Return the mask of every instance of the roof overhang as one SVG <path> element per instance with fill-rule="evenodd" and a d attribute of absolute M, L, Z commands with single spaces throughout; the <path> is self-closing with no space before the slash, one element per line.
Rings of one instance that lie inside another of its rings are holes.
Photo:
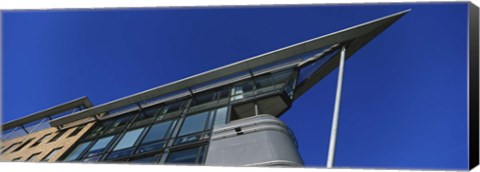
<path fill-rule="evenodd" d="M 93 105 L 89 99 L 87 98 L 89 97 L 84 96 L 62 104 L 37 112 L 31 114 L 22 118 L 12 121 L 6 123 L 2 125 L 2 129 L 5 130 L 18 126 L 25 124 L 45 118 L 49 116 L 64 112 L 65 111 L 82 105 L 88 108 L 92 107 Z"/>
<path fill-rule="evenodd" d="M 364 45 L 410 10 L 403 11 L 361 24 L 296 44 L 253 57 L 195 75 L 170 83 L 128 96 L 102 104 L 93 108 L 86 109 L 70 115 L 49 122 L 51 126 L 58 126 L 85 118 L 90 117 L 115 109 L 166 94 L 172 93 L 179 90 L 185 89 L 226 76 L 249 70 L 276 62 L 323 47 L 342 42 L 352 41 L 349 46 L 347 57 L 350 56 Z M 316 75 L 312 76 L 310 82 L 306 83 L 299 89 L 297 98 L 337 66 L 338 66 L 338 60 L 331 60 L 324 71 L 317 71 Z"/>

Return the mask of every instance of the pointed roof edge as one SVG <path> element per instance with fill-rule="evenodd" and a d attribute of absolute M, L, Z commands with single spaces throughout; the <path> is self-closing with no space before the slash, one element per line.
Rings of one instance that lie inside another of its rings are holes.
<path fill-rule="evenodd" d="M 297 55 L 336 43 L 340 42 L 344 42 L 372 32 L 385 25 L 389 25 L 396 21 L 399 18 L 410 11 L 410 9 L 403 11 L 386 16 L 357 25 L 335 32 L 292 45 L 236 62 L 198 74 L 144 91 L 102 104 L 55 120 L 50 121 L 50 125 L 55 127 L 81 119 L 94 116 L 108 111 L 159 96 L 175 92 L 175 91 L 188 88 L 200 84 L 219 78 L 272 63 Z"/>

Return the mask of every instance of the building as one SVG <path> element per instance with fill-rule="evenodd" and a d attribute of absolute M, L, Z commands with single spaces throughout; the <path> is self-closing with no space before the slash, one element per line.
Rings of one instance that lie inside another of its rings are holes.
<path fill-rule="evenodd" d="M 9 122 L 2 125 L 2 147 L 0 159 L 2 161 L 35 161 L 54 162 L 86 132 L 93 126 L 94 120 L 88 121 L 82 125 L 76 125 L 74 121 L 70 124 L 76 126 L 69 129 L 61 130 L 59 128 L 50 126 L 49 121 L 56 119 L 93 106 L 89 99 L 86 97 L 82 97 L 60 105 L 29 115 L 20 119 Z"/>
<path fill-rule="evenodd" d="M 407 12 L 403 11 L 339 31 L 218 68 L 174 82 L 93 107 L 84 108 L 68 115 L 47 120 L 49 125 L 45 131 L 70 131 L 83 127 L 82 132 L 76 135 L 75 139 L 61 145 L 64 152 L 55 154 L 58 158 L 49 161 L 80 162 L 116 162 L 178 164 L 197 164 L 231 166 L 302 166 L 303 162 L 297 150 L 297 143 L 293 132 L 278 118 L 292 106 L 293 102 L 315 85 L 319 81 Z M 11 160 L 17 156 L 23 156 L 19 160 L 26 161 L 26 153 L 13 154 L 9 150 L 16 146 L 15 141 L 6 139 L 2 159 Z M 28 144 L 32 134 L 16 138 L 25 141 L 20 145 Z M 3 126 L 8 131 L 12 125 L 7 127 Z"/>

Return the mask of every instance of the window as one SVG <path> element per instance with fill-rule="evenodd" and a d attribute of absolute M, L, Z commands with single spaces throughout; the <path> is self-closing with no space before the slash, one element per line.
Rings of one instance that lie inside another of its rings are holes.
<path fill-rule="evenodd" d="M 138 163 L 140 164 L 147 163 L 154 163 L 154 162 L 156 158 L 156 156 L 155 155 L 151 155 L 149 156 L 143 157 L 132 159 L 128 162 L 134 163 Z"/>
<path fill-rule="evenodd" d="M 58 132 L 57 133 L 49 142 L 53 142 L 57 140 L 64 134 L 66 130 L 62 130 Z"/>
<path fill-rule="evenodd" d="M 67 138 L 72 137 L 78 134 L 84 127 L 85 126 L 80 126 L 76 128 L 72 133 L 67 136 Z"/>
<path fill-rule="evenodd" d="M 32 138 L 28 140 L 21 145 L 19 147 L 12 151 L 12 152 L 16 152 L 20 150 L 31 142 L 34 138 Z"/>
<path fill-rule="evenodd" d="M 139 129 L 138 129 L 126 132 L 125 134 L 118 143 L 113 150 L 118 150 L 131 147 L 132 146 L 133 146 L 136 141 L 144 129 L 145 128 L 141 128 Z"/>
<path fill-rule="evenodd" d="M 114 136 L 107 136 L 109 137 L 104 137 L 99 139 L 90 149 L 86 154 L 85 157 L 90 157 L 102 154 L 106 148 L 109 143 L 110 143 Z"/>
<path fill-rule="evenodd" d="M 116 119 L 110 126 L 108 130 L 107 130 L 105 134 L 108 134 L 120 131 L 126 128 L 127 126 L 133 118 L 135 116 L 134 113 L 136 114 L 138 112 L 133 112 L 131 113 Z"/>
<path fill-rule="evenodd" d="M 165 139 L 168 139 L 173 127 L 172 126 L 177 122 L 175 121 L 165 121 L 167 122 L 158 123 L 151 126 L 141 143 L 141 145 L 138 150 L 137 152 L 148 152 L 158 150 L 160 150 L 164 148 L 166 143 Z"/>
<path fill-rule="evenodd" d="M 181 136 L 198 132 L 205 130 L 208 118 L 210 111 L 205 111 L 207 112 L 204 112 L 186 117 L 181 129 L 179 133 L 179 136 Z"/>
<path fill-rule="evenodd" d="M 33 144 L 29 147 L 34 147 L 41 143 L 45 138 L 52 134 L 53 133 L 49 133 L 43 136 Z"/>
<path fill-rule="evenodd" d="M 151 107 L 144 110 L 139 114 L 135 120 L 133 125 L 131 126 L 138 126 L 146 124 L 153 121 L 154 119 L 161 110 L 161 106 L 153 106 L 155 107 Z"/>
<path fill-rule="evenodd" d="M 41 160 L 42 161 L 48 161 L 58 153 L 62 148 L 63 147 L 58 147 L 60 148 L 56 148 L 51 151 L 48 155 Z"/>
<path fill-rule="evenodd" d="M 36 153 L 35 153 L 31 155 L 31 156 L 26 159 L 26 161 L 35 161 L 37 157 L 42 153 L 40 152 Z"/>
<path fill-rule="evenodd" d="M 3 149 L 1 153 L 5 153 L 6 152 L 15 146 L 21 144 L 21 142 L 17 142 L 15 143 L 14 143 L 8 147 L 4 149 Z"/>
<path fill-rule="evenodd" d="M 215 100 L 215 92 L 208 92 L 204 93 L 201 93 L 197 95 L 194 96 L 193 100 L 192 105 L 199 105 L 211 102 Z"/>
<path fill-rule="evenodd" d="M 266 75 L 259 76 L 255 78 L 255 83 L 256 93 L 259 94 L 267 92 L 274 90 L 273 85 L 273 80 L 271 75 L 268 74 Z"/>
<path fill-rule="evenodd" d="M 155 120 L 161 120 L 166 119 L 171 117 L 175 117 L 179 115 L 180 115 L 181 111 L 182 108 L 185 101 L 186 100 L 178 100 L 171 103 L 166 104 L 163 108 L 159 114 L 158 118 Z"/>
<path fill-rule="evenodd" d="M 67 161 L 76 160 L 81 154 L 88 146 L 89 144 L 90 146 L 91 141 L 83 143 L 82 143 L 77 146 L 65 159 L 65 161 Z"/>
<path fill-rule="evenodd" d="M 202 132 L 211 128 L 211 124 L 213 124 L 213 120 L 211 111 L 207 111 L 201 113 L 185 117 L 184 123 L 183 123 L 178 136 L 179 138 L 176 139 L 174 145 L 178 145 L 207 139 L 211 136 L 209 132 Z"/>
<path fill-rule="evenodd" d="M 253 85 L 252 81 L 244 81 L 246 82 L 237 83 L 232 89 L 231 95 L 232 95 L 231 99 L 232 101 L 242 99 L 253 95 L 254 94 L 250 91 L 253 91 Z"/>
<path fill-rule="evenodd" d="M 215 115 L 214 128 L 218 126 L 220 126 L 226 124 L 227 118 L 228 108 L 226 107 L 221 108 L 217 109 Z"/>
<path fill-rule="evenodd" d="M 180 150 L 171 152 L 168 157 L 166 161 L 166 163 L 175 164 L 202 164 L 204 160 L 205 149 L 204 147 L 206 146 L 199 146 L 201 147 L 197 147 Z"/>
<path fill-rule="evenodd" d="M 133 148 L 134 145 L 137 141 L 142 132 L 143 132 L 144 128 L 139 128 L 141 129 L 137 129 L 126 132 L 114 148 L 112 153 L 106 158 L 109 159 L 113 159 L 123 157 L 130 155 L 134 151 Z M 132 148 L 133 149 L 130 149 L 128 148 Z"/>

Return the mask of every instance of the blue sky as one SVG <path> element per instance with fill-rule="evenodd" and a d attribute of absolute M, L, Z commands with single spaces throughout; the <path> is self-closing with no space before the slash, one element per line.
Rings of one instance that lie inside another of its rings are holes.
<path fill-rule="evenodd" d="M 35 11 L 11 11 L 3 13 L 3 121 L 9 121 L 40 110 L 86 95 L 97 105 L 237 61 L 342 29 L 406 9 L 413 10 L 346 61 L 335 167 L 380 168 L 467 169 L 467 3 L 444 3 L 437 4 L 344 5 L 258 7 L 188 8 Z M 335 70 L 299 99 L 281 119 L 291 127 L 299 142 L 299 150 L 307 166 L 325 166 L 326 162 L 337 75 Z"/>

